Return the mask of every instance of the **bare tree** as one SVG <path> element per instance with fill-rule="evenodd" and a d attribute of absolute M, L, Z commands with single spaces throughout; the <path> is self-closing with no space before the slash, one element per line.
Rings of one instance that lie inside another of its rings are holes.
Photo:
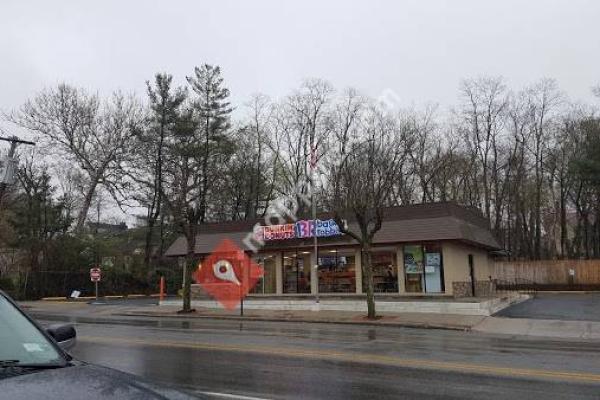
<path fill-rule="evenodd" d="M 507 105 L 507 91 L 503 79 L 499 77 L 493 78 L 483 77 L 475 80 L 464 80 L 461 84 L 461 93 L 462 103 L 461 114 L 464 122 L 463 133 L 469 151 L 478 162 L 481 175 L 481 190 L 483 194 L 483 208 L 485 216 L 490 220 L 493 197 L 493 191 L 497 192 L 497 182 L 495 174 L 498 169 L 498 148 L 499 134 L 504 123 L 505 109 Z"/>
<path fill-rule="evenodd" d="M 346 145 L 345 151 L 338 154 L 338 162 L 332 166 L 330 171 L 328 205 L 333 212 L 342 232 L 348 235 L 359 243 L 362 253 L 362 266 L 366 284 L 368 318 L 376 318 L 373 276 L 371 257 L 371 248 L 375 234 L 381 229 L 384 218 L 384 207 L 390 204 L 394 185 L 408 156 L 411 141 L 409 130 L 401 126 L 395 118 L 385 114 L 373 106 L 362 116 L 360 123 L 361 135 Z M 347 220 L 353 221 L 346 225 Z"/>
<path fill-rule="evenodd" d="M 273 141 L 279 153 L 279 160 L 281 165 L 280 174 L 283 180 L 282 192 L 288 194 L 300 187 L 307 188 L 308 186 L 303 184 L 310 181 L 311 177 L 310 169 L 316 166 L 328 150 L 328 141 L 332 128 L 331 121 L 333 88 L 327 81 L 312 79 L 304 82 L 298 91 L 289 97 L 278 107 Z M 301 206 L 300 213 L 307 211 L 302 209 L 304 203 L 298 199 L 297 204 Z M 298 196 L 306 196 L 308 193 L 299 193 Z"/>
<path fill-rule="evenodd" d="M 420 198 L 416 201 L 425 202 L 437 201 L 438 197 L 436 192 L 437 175 L 444 169 L 446 158 L 442 157 L 443 151 L 443 146 L 441 138 L 437 131 L 437 127 L 436 114 L 437 106 L 429 104 L 425 107 L 423 111 L 409 110 L 405 110 L 400 114 L 403 124 L 406 128 L 411 130 L 415 139 L 414 145 L 410 154 L 412 173 L 419 183 L 420 189 Z M 411 198 L 408 202 L 413 202 Z M 414 196 L 416 193 L 410 193 Z"/>
<path fill-rule="evenodd" d="M 279 152 L 273 150 L 277 145 L 271 142 L 274 120 L 274 108 L 269 98 L 263 95 L 258 94 L 252 96 L 251 100 L 246 105 L 247 113 L 242 120 L 239 127 L 232 129 L 231 139 L 232 145 L 231 153 L 224 161 L 223 179 L 219 181 L 219 186 L 213 196 L 213 216 L 217 219 L 250 219 L 264 215 L 279 183 L 277 173 Z"/>
<path fill-rule="evenodd" d="M 535 217 L 534 250 L 534 257 L 538 259 L 541 258 L 542 247 L 541 243 L 542 219 L 542 194 L 544 179 L 544 171 L 545 155 L 547 152 L 547 141 L 551 129 L 553 113 L 562 100 L 562 95 L 558 89 L 556 82 L 550 79 L 542 79 L 527 90 L 530 99 L 532 126 L 532 135 L 533 143 L 529 144 L 529 149 L 534 156 L 535 190 L 535 196 L 534 213 Z"/>
<path fill-rule="evenodd" d="M 83 199 L 76 223 L 76 231 L 82 232 L 93 196 L 98 186 L 102 185 L 118 200 L 125 198 L 122 185 L 124 173 L 123 168 L 127 161 L 132 140 L 140 126 L 142 116 L 141 107 L 133 97 L 127 97 L 120 93 L 115 93 L 109 100 L 102 102 L 97 95 L 91 95 L 83 90 L 62 83 L 56 88 L 44 90 L 33 99 L 26 102 L 19 110 L 10 116 L 11 121 L 23 127 L 40 134 L 47 139 L 47 145 L 60 154 L 66 157 L 83 171 L 86 180 L 83 195 Z"/>

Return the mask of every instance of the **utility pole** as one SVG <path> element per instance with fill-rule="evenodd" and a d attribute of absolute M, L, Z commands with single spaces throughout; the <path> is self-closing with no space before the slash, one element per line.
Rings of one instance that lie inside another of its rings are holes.
<path fill-rule="evenodd" d="M 15 156 L 17 145 L 22 144 L 31 145 L 35 146 L 34 142 L 22 140 L 15 136 L 13 136 L 6 138 L 0 136 L 0 141 L 6 141 L 10 143 L 10 148 L 7 156 L 0 160 L 0 206 L 7 187 L 15 182 L 15 172 L 17 165 L 17 160 Z"/>
<path fill-rule="evenodd" d="M 320 298 L 319 293 L 318 270 L 319 266 L 318 255 L 317 221 L 316 202 L 314 190 L 315 182 L 315 170 L 317 158 L 317 149 L 312 139 L 310 145 L 311 146 L 310 163 L 310 193 L 312 210 L 313 228 L 313 238 L 314 264 L 315 276 L 317 280 L 316 285 L 315 308 L 317 312 L 320 308 Z"/>

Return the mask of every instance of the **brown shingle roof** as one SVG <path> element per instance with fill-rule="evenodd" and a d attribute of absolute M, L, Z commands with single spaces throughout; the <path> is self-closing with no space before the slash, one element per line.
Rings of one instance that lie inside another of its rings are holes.
<path fill-rule="evenodd" d="M 374 245 L 431 241 L 440 240 L 457 240 L 492 250 L 496 250 L 501 248 L 498 242 L 489 229 L 485 218 L 476 209 L 465 207 L 449 202 L 443 203 L 431 203 L 385 208 L 384 221 L 380 231 L 375 234 Z M 222 239 L 228 238 L 244 249 L 243 240 L 257 222 L 264 226 L 264 219 L 253 220 L 210 223 L 200 225 L 195 248 L 195 253 L 201 255 L 210 253 Z M 269 240 L 265 243 L 264 250 L 311 247 L 312 239 Z M 357 243 L 347 235 L 328 238 L 319 238 L 319 246 L 336 245 L 353 245 Z M 166 256 L 178 256 L 185 255 L 186 249 L 186 242 L 183 236 L 175 241 L 166 252 Z M 349 220 L 349 229 L 356 228 L 356 223 Z M 327 214 L 321 214 L 320 219 L 328 218 Z"/>

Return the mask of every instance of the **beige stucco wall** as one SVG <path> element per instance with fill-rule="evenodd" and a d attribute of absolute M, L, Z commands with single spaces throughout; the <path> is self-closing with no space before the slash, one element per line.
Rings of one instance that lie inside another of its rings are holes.
<path fill-rule="evenodd" d="M 473 255 L 475 277 L 476 281 L 487 280 L 491 273 L 491 263 L 487 251 L 458 243 L 448 242 L 444 242 L 442 245 L 444 272 L 445 293 L 452 294 L 452 282 L 465 282 L 470 280 L 468 256 L 469 254 Z"/>
<path fill-rule="evenodd" d="M 475 269 L 476 280 L 481 281 L 488 281 L 493 272 L 493 263 L 487 251 L 478 249 L 473 249 Z"/>
<path fill-rule="evenodd" d="M 275 254 L 276 270 L 275 268 L 276 276 L 276 294 L 282 294 L 283 292 L 283 262 L 282 255 L 280 252 L 276 252 Z"/>
<path fill-rule="evenodd" d="M 362 287 L 362 264 L 361 251 L 362 250 L 358 249 L 355 252 L 355 275 L 356 283 L 355 290 L 357 294 L 361 294 L 363 292 Z"/>
<path fill-rule="evenodd" d="M 405 285 L 404 264 L 404 259 L 403 246 L 401 245 L 396 247 L 397 276 L 398 282 L 399 293 L 406 293 Z"/>

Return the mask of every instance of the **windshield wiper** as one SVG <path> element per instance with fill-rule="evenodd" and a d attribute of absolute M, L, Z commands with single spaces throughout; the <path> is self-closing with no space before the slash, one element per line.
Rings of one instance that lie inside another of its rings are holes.
<path fill-rule="evenodd" d="M 20 360 L 0 360 L 0 368 L 5 367 L 10 367 L 17 366 L 20 362 Z"/>
<path fill-rule="evenodd" d="M 0 368 L 23 368 L 40 369 L 44 369 L 61 368 L 66 366 L 68 364 L 58 363 L 37 364 L 35 363 L 21 363 L 20 360 L 0 360 Z"/>

